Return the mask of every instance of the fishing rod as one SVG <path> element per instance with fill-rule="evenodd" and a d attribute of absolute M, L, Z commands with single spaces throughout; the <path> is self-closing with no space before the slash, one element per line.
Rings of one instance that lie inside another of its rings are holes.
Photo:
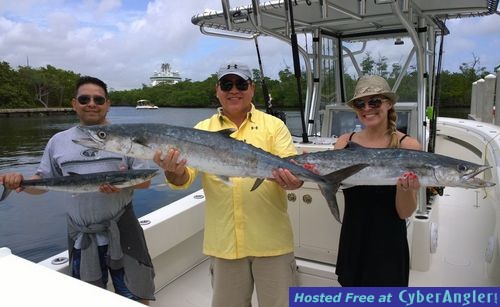
<path fill-rule="evenodd" d="M 440 85 L 441 69 L 443 49 L 444 36 L 445 36 L 443 32 L 441 32 L 440 49 L 439 47 L 438 63 L 436 71 L 435 83 L 434 98 L 430 120 L 430 128 L 428 148 L 428 152 L 435 152 L 435 147 L 437 128 L 437 119 L 439 111 L 440 103 Z M 443 21 L 444 26 L 445 21 Z"/>
<path fill-rule="evenodd" d="M 431 110 L 429 118 L 430 120 L 430 124 L 429 139 L 427 151 L 433 153 L 435 152 L 435 148 L 437 129 L 437 120 L 440 103 L 440 83 L 441 69 L 443 49 L 444 36 L 445 36 L 444 32 L 441 32 L 441 37 L 439 50 L 438 61 L 435 78 L 434 92 L 433 103 L 430 110 Z M 442 196 L 444 192 L 444 187 L 426 187 L 426 198 L 427 202 L 429 202 L 431 195 L 438 195 Z"/>
<path fill-rule="evenodd" d="M 304 107 L 302 101 L 301 76 L 300 64 L 297 39 L 294 24 L 293 9 L 292 0 L 288 0 L 288 1 L 284 3 L 288 3 L 288 7 L 290 23 L 291 35 L 291 40 L 292 52 L 294 67 L 294 74 L 296 79 L 297 85 L 298 102 L 299 104 L 301 120 L 302 130 L 302 137 L 303 143 L 309 143 L 308 137 L 306 129 L 305 122 Z"/>
<path fill-rule="evenodd" d="M 258 39 L 256 35 L 254 38 L 257 54 L 261 79 L 261 85 L 264 98 L 264 101 L 266 109 L 266 113 L 267 113 L 276 117 L 280 119 L 285 123 L 286 123 L 286 115 L 284 112 L 280 111 L 274 111 L 272 107 L 272 100 L 266 83 L 265 80 L 261 58 L 259 45 L 258 44 Z"/>

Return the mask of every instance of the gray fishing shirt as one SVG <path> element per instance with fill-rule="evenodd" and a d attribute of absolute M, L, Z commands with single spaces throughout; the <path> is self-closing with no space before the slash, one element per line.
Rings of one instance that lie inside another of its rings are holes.
<path fill-rule="evenodd" d="M 91 283 L 101 280 L 101 271 L 98 254 L 98 245 L 108 245 L 109 261 L 109 266 L 114 269 L 123 267 L 125 271 L 125 283 L 127 287 L 133 294 L 142 299 L 154 300 L 154 271 L 147 247 L 142 229 L 136 218 L 131 204 L 133 188 L 124 188 L 118 193 L 108 193 L 94 192 L 73 194 L 67 193 L 63 194 L 68 216 L 68 235 L 70 258 L 72 253 L 71 245 L 81 250 L 80 279 Z M 36 174 L 45 178 L 63 176 L 67 176 L 73 173 L 82 174 L 130 169 L 140 169 L 149 168 L 148 162 L 111 153 L 87 148 L 72 142 L 73 139 L 88 137 L 76 127 L 58 133 L 51 138 L 46 147 L 39 167 Z"/>
<path fill-rule="evenodd" d="M 74 143 L 73 139 L 88 137 L 76 127 L 55 134 L 49 141 L 46 147 L 39 167 L 36 174 L 44 178 L 66 176 L 72 173 L 82 174 L 98 172 L 116 171 L 124 169 L 141 169 L 149 166 L 147 161 L 122 156 L 118 154 L 87 148 Z M 68 215 L 75 224 L 82 226 L 96 224 L 114 219 L 117 215 L 132 199 L 133 188 L 124 188 L 120 192 L 112 193 L 91 192 L 74 194 L 64 193 L 64 200 Z M 105 245 L 109 243 L 106 233 L 97 233 L 96 236 L 98 245 Z M 81 233 L 75 241 L 75 248 L 81 248 Z"/>

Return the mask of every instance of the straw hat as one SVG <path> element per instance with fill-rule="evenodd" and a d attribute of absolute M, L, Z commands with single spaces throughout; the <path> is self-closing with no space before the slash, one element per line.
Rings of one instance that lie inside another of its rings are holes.
<path fill-rule="evenodd" d="M 368 96 L 377 95 L 382 95 L 386 97 L 391 100 L 392 104 L 396 103 L 398 97 L 391 89 L 389 85 L 386 80 L 382 77 L 374 75 L 367 75 L 361 77 L 358 81 L 356 85 L 354 93 L 354 97 L 346 103 L 352 108 L 352 102 L 357 99 Z"/>

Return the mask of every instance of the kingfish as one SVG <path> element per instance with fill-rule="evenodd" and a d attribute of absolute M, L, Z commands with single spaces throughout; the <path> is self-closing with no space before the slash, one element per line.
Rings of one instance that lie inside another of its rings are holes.
<path fill-rule="evenodd" d="M 123 188 L 133 186 L 149 180 L 158 174 L 158 169 L 140 169 L 138 170 L 114 171 L 83 174 L 73 174 L 66 176 L 38 179 L 23 180 L 20 185 L 21 188 L 31 187 L 44 190 L 58 191 L 74 193 L 97 192 L 102 184 L 107 183 L 119 188 Z M 4 190 L 0 198 L 0 201 L 4 200 L 9 194 L 12 191 L 4 186 Z"/>
<path fill-rule="evenodd" d="M 319 152 L 307 153 L 291 157 L 295 162 L 309 169 L 313 169 L 320 174 L 328 173 L 356 164 L 367 164 L 367 167 L 342 181 L 342 185 L 395 185 L 398 178 L 406 172 L 412 172 L 416 174 L 422 186 L 441 186 L 471 188 L 482 188 L 494 186 L 495 183 L 474 177 L 492 166 L 480 165 L 438 154 L 408 149 L 366 148 L 351 141 L 346 149 L 332 150 Z"/>
<path fill-rule="evenodd" d="M 229 137 L 236 130 L 230 129 L 213 132 L 164 124 L 111 124 L 107 125 L 85 126 L 79 127 L 88 137 L 72 140 L 78 144 L 91 148 L 113 152 L 132 157 L 152 160 L 157 150 L 167 151 L 174 148 L 180 151 L 180 159 L 186 159 L 188 165 L 201 171 L 215 175 L 225 182 L 229 183 L 229 177 L 246 177 L 257 178 L 251 190 L 255 190 L 267 178 L 272 178 L 272 171 L 279 168 L 287 169 L 302 180 L 317 183 L 327 202 L 330 207 L 338 208 L 335 195 L 341 181 L 367 166 L 366 164 L 360 164 L 350 165 L 345 168 L 336 170 L 330 173 L 319 175 L 289 161 L 249 144 Z"/>

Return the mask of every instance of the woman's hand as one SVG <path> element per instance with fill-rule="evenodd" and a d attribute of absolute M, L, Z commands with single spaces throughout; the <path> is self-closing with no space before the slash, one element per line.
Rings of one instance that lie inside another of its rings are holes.
<path fill-rule="evenodd" d="M 405 192 L 411 190 L 418 190 L 420 187 L 420 183 L 417 175 L 412 172 L 405 172 L 402 176 L 397 179 L 397 183 L 396 184 L 398 191 L 401 191 Z"/>

